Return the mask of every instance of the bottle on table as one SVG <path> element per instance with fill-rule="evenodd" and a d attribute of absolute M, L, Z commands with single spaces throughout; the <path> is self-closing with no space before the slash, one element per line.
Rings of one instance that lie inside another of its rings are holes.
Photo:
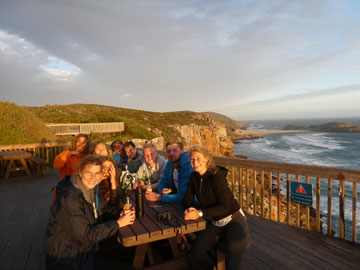
<path fill-rule="evenodd" d="M 146 192 L 152 192 L 152 188 L 151 184 L 147 184 L 146 187 Z"/>
<path fill-rule="evenodd" d="M 136 189 L 136 217 L 139 218 L 143 216 L 144 214 L 144 202 L 142 189 L 141 185 L 138 185 Z"/>
<path fill-rule="evenodd" d="M 132 204 L 131 204 L 128 195 L 126 198 L 126 203 L 123 207 L 124 214 L 126 214 L 132 211 L 133 209 L 134 211 L 134 208 Z"/>
<path fill-rule="evenodd" d="M 147 192 L 152 192 L 152 187 L 149 179 L 147 178 L 145 170 L 143 172 L 142 180 L 145 186 L 146 193 Z"/>

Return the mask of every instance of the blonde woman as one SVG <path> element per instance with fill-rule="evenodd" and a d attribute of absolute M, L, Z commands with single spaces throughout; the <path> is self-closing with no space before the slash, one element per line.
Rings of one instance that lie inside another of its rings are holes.
<path fill-rule="evenodd" d="M 208 252 L 217 242 L 223 248 L 226 255 L 226 269 L 240 269 L 242 258 L 248 243 L 248 228 L 246 218 L 230 190 L 226 179 L 227 169 L 222 167 L 216 166 L 208 150 L 200 146 L 196 146 L 191 149 L 189 155 L 191 165 L 195 171 L 191 174 L 189 183 L 184 197 L 185 213 L 185 220 L 195 220 L 201 217 L 207 218 L 206 229 L 198 233 L 191 250 L 192 269 L 213 269 L 215 264 L 208 254 Z M 195 196 L 199 201 L 201 207 L 193 208 Z"/>

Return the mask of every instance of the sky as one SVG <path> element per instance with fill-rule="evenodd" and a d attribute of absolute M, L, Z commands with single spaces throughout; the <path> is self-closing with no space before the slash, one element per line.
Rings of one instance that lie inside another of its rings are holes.
<path fill-rule="evenodd" d="M 356 0 L 221 0 L 161 0 L 123 0 L 0 0 L 0 99 L 26 106 L 39 106 L 47 104 L 71 104 L 75 103 L 98 104 L 159 112 L 189 110 L 198 112 L 211 111 L 224 114 L 238 120 L 297 118 L 354 117 L 360 116 L 360 1 Z"/>

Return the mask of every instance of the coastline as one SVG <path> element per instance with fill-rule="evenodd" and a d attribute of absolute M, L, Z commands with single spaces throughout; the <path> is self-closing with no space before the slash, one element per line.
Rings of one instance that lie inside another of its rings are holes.
<path fill-rule="evenodd" d="M 234 143 L 238 143 L 240 140 L 251 139 L 256 139 L 263 138 L 262 135 L 269 134 L 285 133 L 289 133 L 304 132 L 302 133 L 308 132 L 312 132 L 308 130 L 242 130 L 238 129 L 234 135 L 232 136 L 232 140 Z"/>
<path fill-rule="evenodd" d="M 312 132 L 309 130 L 237 130 L 237 135 L 257 135 L 268 134 L 285 133 L 305 132 Z"/>

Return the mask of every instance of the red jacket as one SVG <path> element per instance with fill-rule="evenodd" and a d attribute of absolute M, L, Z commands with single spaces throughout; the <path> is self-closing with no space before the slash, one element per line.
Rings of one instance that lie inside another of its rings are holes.
<path fill-rule="evenodd" d="M 67 175 L 71 175 L 75 173 L 78 168 L 79 165 L 82 158 L 82 154 L 74 154 L 69 150 L 65 150 L 57 156 L 55 158 L 53 166 L 55 169 L 59 170 L 62 179 Z"/>

